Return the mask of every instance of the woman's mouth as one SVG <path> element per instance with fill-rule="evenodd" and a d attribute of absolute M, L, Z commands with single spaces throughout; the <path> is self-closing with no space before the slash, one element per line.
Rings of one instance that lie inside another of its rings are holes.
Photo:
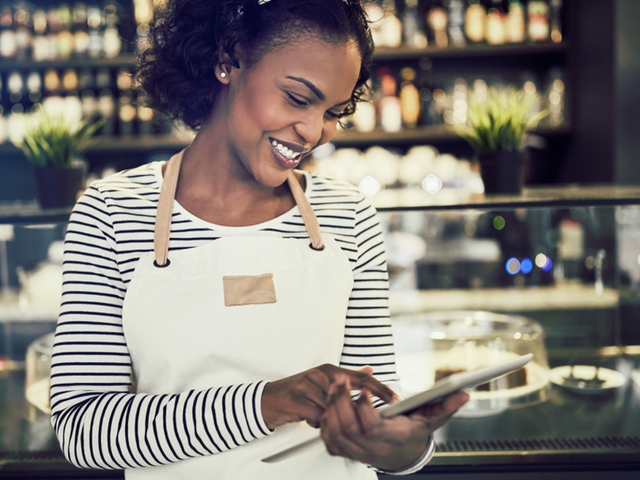
<path fill-rule="evenodd" d="M 288 142 L 283 141 L 270 138 L 271 149 L 276 159 L 283 167 L 288 169 L 295 168 L 300 162 L 303 155 L 309 151 L 302 146 Z"/>

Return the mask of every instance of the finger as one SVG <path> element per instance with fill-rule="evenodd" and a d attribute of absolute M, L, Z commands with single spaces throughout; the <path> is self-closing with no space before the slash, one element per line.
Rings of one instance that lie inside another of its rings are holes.
<path fill-rule="evenodd" d="M 374 374 L 373 373 L 374 371 L 372 366 L 366 365 L 356 370 L 358 371 L 366 374 L 370 376 Z"/>
<path fill-rule="evenodd" d="M 356 402 L 356 414 L 358 418 L 362 434 L 366 436 L 371 435 L 380 424 L 381 418 L 379 412 L 374 407 L 370 397 L 370 392 L 365 389 L 361 390 L 360 396 Z"/>
<path fill-rule="evenodd" d="M 344 372 L 348 377 L 354 389 L 359 389 L 366 388 L 372 393 L 388 403 L 392 402 L 395 398 L 395 394 L 392 389 L 382 383 L 375 378 L 362 372 L 345 370 Z"/>
<path fill-rule="evenodd" d="M 323 432 L 323 438 L 327 447 L 330 452 L 339 452 L 339 454 L 348 458 L 358 458 L 362 453 L 362 449 L 358 444 L 358 440 L 361 435 L 359 421 L 355 412 L 355 407 L 350 396 L 350 385 L 347 378 L 345 383 L 336 383 L 335 390 L 327 404 L 327 408 L 323 416 L 321 427 Z M 338 376 L 335 381 L 339 382 L 341 380 Z"/>

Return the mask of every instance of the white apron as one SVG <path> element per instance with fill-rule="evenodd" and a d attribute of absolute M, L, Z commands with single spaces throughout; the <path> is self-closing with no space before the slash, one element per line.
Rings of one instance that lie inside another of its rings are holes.
<path fill-rule="evenodd" d="M 173 204 L 182 155 L 182 151 L 169 161 L 159 200 L 153 253 L 144 254 L 139 261 L 127 291 L 123 309 L 124 332 L 131 355 L 138 393 L 155 394 L 178 393 L 266 380 L 277 380 L 325 363 L 338 364 L 343 346 L 345 316 L 353 279 L 350 261 L 330 235 L 321 236 L 317 219 L 292 171 L 288 180 L 311 239 L 286 239 L 275 236 L 227 236 L 196 248 L 171 252 L 166 268 L 157 268 L 166 262 Z M 311 428 L 303 422 L 280 427 L 271 435 L 222 453 L 180 461 L 169 465 L 126 470 L 127 480 L 197 479 L 352 480 L 377 479 L 376 473 L 360 463 L 329 455 L 324 448 L 315 448 L 279 463 L 265 464 L 261 459 L 310 436 Z M 222 277 L 262 276 L 272 274 L 275 298 L 259 299 L 252 304 L 234 304 L 234 292 Z"/>

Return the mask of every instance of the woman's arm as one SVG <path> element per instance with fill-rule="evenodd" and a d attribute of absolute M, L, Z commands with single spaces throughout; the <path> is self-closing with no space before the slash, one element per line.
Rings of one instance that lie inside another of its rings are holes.
<path fill-rule="evenodd" d="M 67 460 L 80 467 L 116 469 L 165 464 L 192 457 L 212 454 L 228 450 L 270 433 L 261 416 L 260 403 L 264 382 L 167 395 L 131 394 L 131 360 L 122 328 L 122 305 L 127 286 L 121 271 L 133 268 L 130 262 L 119 263 L 118 249 L 133 248 L 117 242 L 113 223 L 123 219 L 112 211 L 97 188 L 90 188 L 80 200 L 71 215 L 65 240 L 62 305 L 57 327 L 52 361 L 51 384 L 52 424 Z M 141 223 L 132 222 L 125 227 L 134 232 L 142 230 Z M 138 243 L 141 252 L 152 249 L 150 241 Z M 154 221 L 147 207 L 146 220 Z"/>

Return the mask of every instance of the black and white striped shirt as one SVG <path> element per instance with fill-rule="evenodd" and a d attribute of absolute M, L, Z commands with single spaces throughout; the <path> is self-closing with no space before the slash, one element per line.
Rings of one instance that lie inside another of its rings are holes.
<path fill-rule="evenodd" d="M 153 250 L 153 231 L 161 181 L 161 163 L 153 163 L 107 177 L 92 184 L 77 203 L 70 218 L 65 239 L 62 305 L 56 332 L 51 371 L 51 420 L 65 456 L 75 465 L 88 468 L 124 469 L 168 463 L 195 456 L 222 452 L 270 433 L 261 417 L 260 400 L 265 381 L 247 385 L 220 387 L 201 392 L 186 392 L 174 395 L 131 394 L 131 360 L 122 327 L 122 304 L 140 255 Z M 368 365 L 374 367 L 374 375 L 383 382 L 396 382 L 394 354 L 388 306 L 388 277 L 381 229 L 376 212 L 365 197 L 352 185 L 307 174 L 307 193 L 323 232 L 333 235 L 352 265 L 354 284 L 349 300 L 340 366 L 353 369 Z M 186 211 L 176 208 L 172 217 L 170 250 L 194 248 L 222 237 L 225 230 L 216 231 L 215 226 L 198 220 Z M 299 211 L 295 209 L 280 222 L 256 227 L 250 234 L 305 238 L 307 233 Z M 203 430 L 214 441 L 202 450 L 182 448 Z M 433 450 L 433 441 L 420 461 L 405 473 L 412 473 L 428 462 Z M 222 427 L 230 422 L 247 426 L 239 436 Z M 161 410 L 174 412 L 158 424 L 157 413 Z M 224 411 L 225 419 L 210 413 Z"/>

